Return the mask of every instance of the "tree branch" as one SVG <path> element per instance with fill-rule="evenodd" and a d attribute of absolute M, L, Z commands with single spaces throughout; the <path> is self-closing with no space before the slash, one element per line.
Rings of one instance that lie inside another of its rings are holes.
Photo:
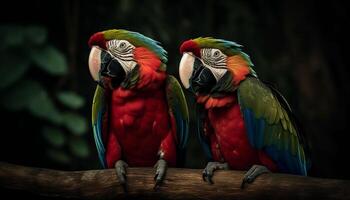
<path fill-rule="evenodd" d="M 154 169 L 150 168 L 129 168 L 127 173 L 129 190 L 128 195 L 124 194 L 122 187 L 119 186 L 117 178 L 113 169 L 101 170 L 77 171 L 62 171 L 27 167 L 0 162 L 0 186 L 6 188 L 23 190 L 42 195 L 72 198 L 89 199 L 124 199 L 128 198 L 149 199 L 221 199 L 332 199 L 350 199 L 350 181 L 346 180 L 338 180 L 315 178 L 298 176 L 283 174 L 266 174 L 262 175 L 244 189 L 239 189 L 244 172 L 242 171 L 217 171 L 213 179 L 214 184 L 210 185 L 202 181 L 201 172 L 203 171 L 199 169 L 184 169 L 172 168 L 168 169 L 166 180 L 158 191 L 153 190 L 154 183 L 153 179 L 154 173 Z"/>

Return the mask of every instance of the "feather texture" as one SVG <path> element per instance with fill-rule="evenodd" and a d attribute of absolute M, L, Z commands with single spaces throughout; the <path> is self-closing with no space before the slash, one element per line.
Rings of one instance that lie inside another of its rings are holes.
<path fill-rule="evenodd" d="M 97 148 L 98 156 L 100 160 L 100 162 L 103 168 L 106 168 L 106 164 L 105 153 L 106 153 L 105 146 L 103 140 L 102 126 L 103 124 L 103 117 L 105 113 L 105 97 L 104 90 L 101 86 L 97 85 L 94 96 L 93 100 L 92 109 L 92 122 L 93 132 L 95 143 Z"/>
<path fill-rule="evenodd" d="M 300 142 L 299 137 L 300 137 L 295 126 L 288 113 L 271 90 L 270 88 L 265 85 L 256 78 L 248 77 L 246 80 L 242 81 L 238 89 L 238 99 L 244 119 L 250 144 L 255 148 L 263 150 L 277 163 L 278 167 L 281 171 L 296 174 L 307 175 L 307 158 L 306 158 L 303 146 Z"/>
<path fill-rule="evenodd" d="M 249 56 L 243 52 L 241 51 L 241 47 L 243 47 L 243 46 L 235 42 L 221 39 L 217 39 L 210 37 L 200 37 L 192 40 L 197 43 L 200 49 L 201 48 L 213 48 L 221 50 L 222 52 L 228 56 L 241 55 L 244 60 L 246 61 L 247 65 L 252 66 L 254 66 Z"/>
<path fill-rule="evenodd" d="M 212 161 L 213 159 L 213 157 L 211 149 L 211 145 L 210 140 L 208 136 L 212 130 L 209 130 L 207 119 L 207 114 L 208 114 L 203 106 L 199 104 L 197 104 L 196 107 L 196 114 L 199 116 L 196 116 L 197 122 L 196 123 L 197 131 L 196 129 L 198 140 L 199 138 L 199 143 L 200 143 L 206 157 L 208 161 Z"/>
<path fill-rule="evenodd" d="M 126 40 L 132 44 L 136 47 L 144 47 L 150 50 L 157 55 L 162 62 L 165 63 L 167 62 L 167 52 L 161 47 L 159 42 L 152 39 L 141 34 L 137 32 L 129 31 L 121 29 L 111 29 L 113 30 L 108 30 L 103 32 L 106 41 L 107 40 L 117 39 L 120 40 Z"/>
<path fill-rule="evenodd" d="M 166 90 L 167 100 L 169 108 L 169 112 L 174 116 L 176 124 L 176 131 L 177 135 L 176 136 L 178 144 L 177 145 L 179 150 L 184 150 L 186 146 L 188 138 L 189 126 L 189 116 L 188 109 L 186 101 L 186 99 L 182 90 L 181 86 L 175 77 L 170 75 L 167 79 L 167 85 Z"/>

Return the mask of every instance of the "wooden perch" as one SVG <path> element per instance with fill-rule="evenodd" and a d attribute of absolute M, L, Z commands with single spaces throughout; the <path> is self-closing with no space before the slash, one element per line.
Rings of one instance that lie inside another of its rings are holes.
<path fill-rule="evenodd" d="M 214 184 L 210 185 L 202 181 L 201 172 L 203 171 L 199 169 L 180 169 L 172 168 L 168 169 L 166 180 L 158 191 L 153 190 L 154 183 L 153 179 L 154 175 L 154 169 L 150 168 L 129 168 L 127 177 L 129 190 L 127 196 L 119 185 L 114 169 L 102 170 L 76 171 L 61 171 L 27 167 L 4 163 L 0 163 L 0 186 L 6 188 L 23 190 L 42 195 L 71 198 L 88 199 L 124 199 L 128 198 L 147 199 L 224 199 L 327 199 L 350 199 L 350 181 L 315 178 L 298 176 L 283 174 L 264 174 L 257 178 L 255 182 L 247 186 L 242 190 L 240 186 L 244 171 L 217 171 L 213 179 Z"/>

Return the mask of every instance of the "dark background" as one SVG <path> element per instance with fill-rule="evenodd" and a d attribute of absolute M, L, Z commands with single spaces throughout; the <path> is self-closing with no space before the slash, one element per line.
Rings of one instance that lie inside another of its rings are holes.
<path fill-rule="evenodd" d="M 0 147 L 1 161 L 33 166 L 67 170 L 97 169 L 99 166 L 90 126 L 90 108 L 95 85 L 90 76 L 87 64 L 89 49 L 87 45 L 88 38 L 95 32 L 115 28 L 136 31 L 160 41 L 169 54 L 168 72 L 177 76 L 177 68 L 181 56 L 178 52 L 179 45 L 186 39 L 202 36 L 209 36 L 236 41 L 244 46 L 244 51 L 250 55 L 260 78 L 275 84 L 285 96 L 303 125 L 312 154 L 312 168 L 309 176 L 343 179 L 350 179 L 348 141 L 349 83 L 347 70 L 348 66 L 349 15 L 347 5 L 338 1 L 269 1 L 259 0 L 247 1 L 239 0 L 231 1 L 215 0 L 192 1 L 188 0 L 168 1 L 155 0 L 151 1 L 130 0 L 89 2 L 81 1 L 44 1 L 32 0 L 23 2 L 11 1 L 1 7 L 0 18 L 0 59 L 0 109 L 2 117 Z M 205 167 L 205 160 L 195 138 L 191 134 L 187 167 L 200 168 Z M 193 103 L 192 96 L 186 92 L 189 102 Z M 13 191 L 0 191 L 13 195 Z"/>

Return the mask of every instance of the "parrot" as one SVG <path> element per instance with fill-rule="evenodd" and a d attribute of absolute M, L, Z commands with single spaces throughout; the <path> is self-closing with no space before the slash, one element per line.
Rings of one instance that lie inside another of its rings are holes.
<path fill-rule="evenodd" d="M 160 45 L 160 43 L 139 33 L 122 29 L 113 29 L 94 33 L 88 41 L 88 45 L 91 49 L 88 60 L 89 70 L 93 79 L 97 84 L 92 103 L 92 129 L 99 159 L 103 168 L 115 168 L 119 182 L 127 193 L 127 167 L 156 167 L 154 189 L 158 188 L 164 180 L 168 166 L 180 166 L 184 161 L 184 155 L 188 138 L 189 117 L 187 103 L 181 85 L 174 76 L 168 75 L 166 71 L 167 53 Z"/>
<path fill-rule="evenodd" d="M 194 38 L 183 42 L 180 47 L 180 53 L 182 57 L 179 64 L 179 74 L 183 86 L 195 96 L 197 133 L 200 142 L 208 162 L 202 174 L 204 181 L 213 184 L 212 178 L 215 170 L 225 170 L 229 169 L 246 171 L 241 183 L 242 190 L 247 183 L 252 183 L 260 174 L 272 172 L 288 173 L 306 176 L 310 165 L 309 148 L 306 142 L 306 137 L 301 130 L 300 124 L 287 101 L 274 85 L 260 80 L 253 68 L 254 66 L 248 54 L 242 52 L 242 45 L 232 41 L 207 37 Z"/>

